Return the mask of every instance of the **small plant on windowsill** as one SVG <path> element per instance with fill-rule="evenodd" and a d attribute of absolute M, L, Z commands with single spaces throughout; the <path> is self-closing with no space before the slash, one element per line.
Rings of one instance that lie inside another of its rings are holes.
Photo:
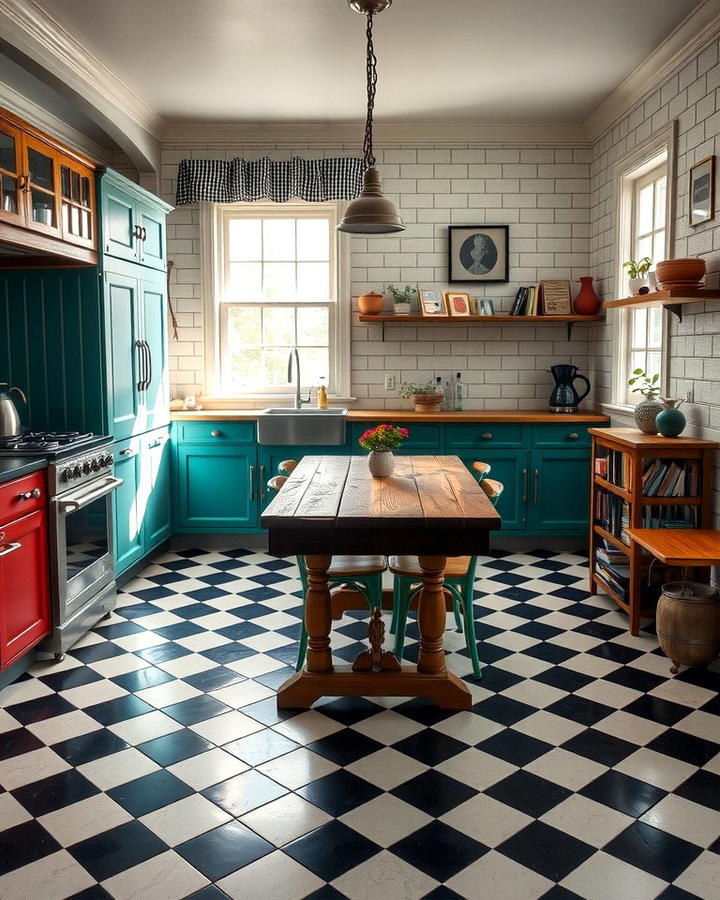
<path fill-rule="evenodd" d="M 395 315 L 405 315 L 410 314 L 411 309 L 411 305 L 416 293 L 415 289 L 408 285 L 403 289 L 391 285 L 387 285 L 387 292 L 391 295 L 394 308 Z"/>
<path fill-rule="evenodd" d="M 652 265 L 652 260 L 647 256 L 637 261 L 631 259 L 623 263 L 623 268 L 627 269 L 628 279 L 628 286 L 630 294 L 634 296 L 639 294 L 640 288 L 648 285 L 647 275 Z"/>
<path fill-rule="evenodd" d="M 631 378 L 627 381 L 632 393 L 641 393 L 645 399 L 638 403 L 634 411 L 635 422 L 640 431 L 646 434 L 657 434 L 658 430 L 656 423 L 656 416 L 666 408 L 658 399 L 660 392 L 658 373 L 650 377 L 643 368 L 638 368 L 633 371 Z"/>
<path fill-rule="evenodd" d="M 410 383 L 402 382 L 400 389 L 400 396 L 405 399 L 412 399 L 414 404 L 414 408 L 416 412 L 429 413 L 439 412 L 443 399 L 443 394 L 438 394 L 435 385 L 429 381 L 423 384 Z"/>

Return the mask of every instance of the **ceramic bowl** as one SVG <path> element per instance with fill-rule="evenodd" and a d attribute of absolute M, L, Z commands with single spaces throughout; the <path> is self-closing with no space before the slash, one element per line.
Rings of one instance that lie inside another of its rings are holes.
<path fill-rule="evenodd" d="M 382 310 L 383 295 L 375 292 L 358 295 L 358 308 L 360 313 L 364 315 L 378 315 Z"/>
<path fill-rule="evenodd" d="M 658 262 L 656 266 L 656 275 L 659 285 L 665 287 L 681 285 L 698 285 L 705 276 L 706 264 L 704 259 L 688 258 L 679 258 Z"/>

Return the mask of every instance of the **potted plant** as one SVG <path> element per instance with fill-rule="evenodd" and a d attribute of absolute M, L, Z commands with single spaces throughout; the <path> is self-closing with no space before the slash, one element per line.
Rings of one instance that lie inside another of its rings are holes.
<path fill-rule="evenodd" d="M 394 471 L 394 457 L 392 451 L 398 448 L 409 436 L 408 430 L 403 427 L 386 424 L 381 424 L 364 432 L 358 440 L 359 445 L 364 449 L 370 451 L 368 459 L 368 467 L 373 477 L 389 477 Z"/>
<path fill-rule="evenodd" d="M 428 413 L 439 412 L 444 398 L 443 394 L 437 393 L 435 385 L 429 381 L 424 384 L 409 383 L 403 382 L 400 388 L 400 397 L 407 399 L 412 399 L 414 404 L 414 408 L 416 412 Z"/>
<path fill-rule="evenodd" d="M 394 307 L 394 313 L 397 315 L 406 315 L 410 314 L 412 301 L 416 293 L 415 289 L 407 284 L 404 289 L 398 288 L 392 285 L 387 285 L 387 292 L 391 295 Z"/>
<path fill-rule="evenodd" d="M 665 409 L 664 404 L 657 399 L 660 393 L 659 380 L 659 375 L 655 374 L 651 378 L 642 368 L 638 368 L 633 371 L 632 376 L 628 381 L 631 391 L 640 393 L 646 398 L 635 407 L 634 416 L 636 424 L 640 431 L 646 434 L 657 434 L 658 430 L 656 423 L 656 416 Z"/>
<path fill-rule="evenodd" d="M 638 295 L 641 287 L 647 286 L 648 282 L 646 277 L 652 264 L 652 260 L 647 256 L 638 261 L 631 259 L 623 263 L 623 268 L 627 269 L 628 279 L 628 286 L 630 294 L 634 296 Z"/>

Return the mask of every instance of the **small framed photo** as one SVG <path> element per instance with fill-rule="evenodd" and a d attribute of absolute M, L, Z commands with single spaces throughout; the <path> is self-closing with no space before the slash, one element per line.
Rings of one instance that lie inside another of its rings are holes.
<path fill-rule="evenodd" d="M 432 290 L 418 289 L 421 316 L 434 317 L 447 317 L 447 310 L 444 293 L 439 290 Z"/>
<path fill-rule="evenodd" d="M 448 226 L 449 245 L 448 256 L 448 273 L 449 283 L 470 282 L 509 282 L 508 248 L 509 225 L 467 225 L 465 226 Z"/>
<path fill-rule="evenodd" d="M 465 317 L 471 315 L 470 308 L 470 297 L 468 293 L 462 292 L 445 292 L 445 297 L 450 316 L 453 317 Z"/>
<path fill-rule="evenodd" d="M 690 168 L 689 199 L 689 226 L 696 226 L 713 219 L 715 214 L 715 156 L 710 156 Z"/>
<path fill-rule="evenodd" d="M 479 314 L 486 316 L 491 316 L 495 315 L 493 300 L 486 297 L 479 300 Z"/>

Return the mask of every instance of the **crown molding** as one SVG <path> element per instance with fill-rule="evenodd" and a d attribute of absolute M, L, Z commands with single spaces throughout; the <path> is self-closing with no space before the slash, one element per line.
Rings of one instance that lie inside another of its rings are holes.
<path fill-rule="evenodd" d="M 590 140 L 596 141 L 639 102 L 645 98 L 676 70 L 695 56 L 714 38 L 720 33 L 720 0 L 704 0 L 625 80 L 585 121 L 586 134 Z"/>
<path fill-rule="evenodd" d="M 94 95 L 102 101 L 118 108 L 137 125 L 157 139 L 162 129 L 162 118 L 81 44 L 76 38 L 32 0 L 0 0 L 0 33 L 3 39 L 41 65 L 82 96 L 87 97 Z"/>
<path fill-rule="evenodd" d="M 63 120 L 28 98 L 6 83 L 0 81 L 0 95 L 2 95 L 4 107 L 16 115 L 70 147 L 74 148 L 96 162 L 107 165 L 112 163 L 112 150 L 98 144 L 82 132 L 72 127 Z"/>
<path fill-rule="evenodd" d="M 161 135 L 162 144 L 185 147 L 280 146 L 299 147 L 305 144 L 320 147 L 346 146 L 360 151 L 362 143 L 363 123 L 359 121 L 343 123 L 333 122 L 321 123 L 263 122 L 249 123 L 167 123 Z M 462 122 L 378 122 L 374 124 L 374 142 L 377 146 L 406 144 L 440 146 L 507 144 L 528 145 L 590 145 L 583 124 L 486 124 Z"/>

